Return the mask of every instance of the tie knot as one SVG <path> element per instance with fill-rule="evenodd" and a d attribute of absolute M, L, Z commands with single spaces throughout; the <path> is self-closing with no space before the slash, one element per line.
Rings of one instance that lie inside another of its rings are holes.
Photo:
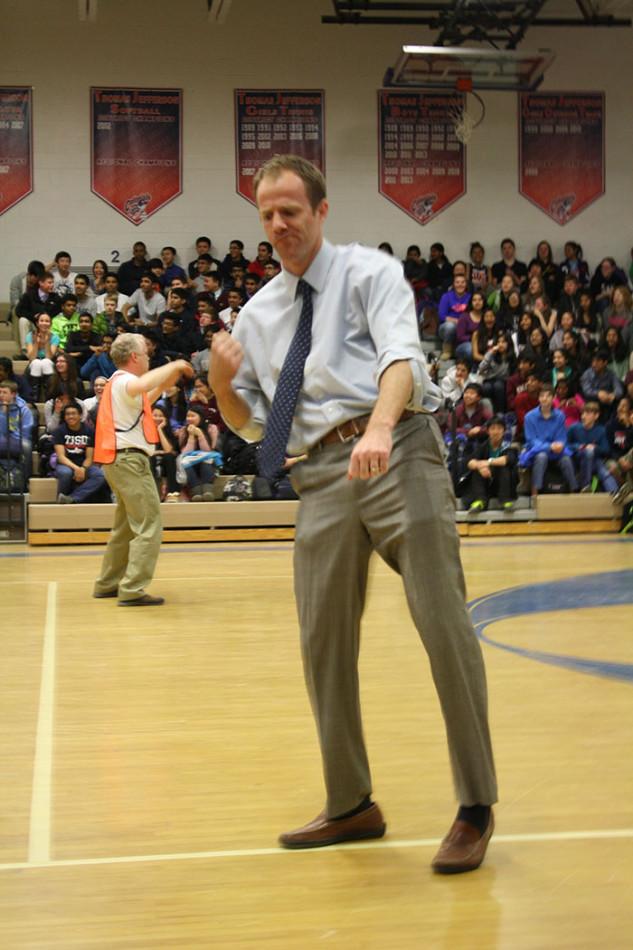
<path fill-rule="evenodd" d="M 302 278 L 300 278 L 298 282 L 296 292 L 297 296 L 301 295 L 304 299 L 310 295 L 312 291 L 312 288 L 307 281 Z"/>

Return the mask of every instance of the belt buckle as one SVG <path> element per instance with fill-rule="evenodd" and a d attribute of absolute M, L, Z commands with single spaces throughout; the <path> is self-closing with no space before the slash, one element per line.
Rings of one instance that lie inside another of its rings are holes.
<path fill-rule="evenodd" d="M 355 419 L 349 420 L 348 421 L 352 426 L 353 430 L 352 434 L 348 436 L 344 436 L 341 431 L 341 426 L 339 425 L 334 428 L 338 436 L 341 443 L 346 443 L 350 442 L 356 438 L 361 434 L 359 428 Z M 341 425 L 345 425 L 349 423 L 344 423 Z"/>

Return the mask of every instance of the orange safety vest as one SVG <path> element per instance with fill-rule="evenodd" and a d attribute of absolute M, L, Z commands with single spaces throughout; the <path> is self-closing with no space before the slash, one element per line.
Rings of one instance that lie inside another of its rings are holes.
<path fill-rule="evenodd" d="M 143 433 L 147 442 L 154 445 L 159 442 L 158 430 L 152 416 L 151 405 L 147 393 L 142 394 L 143 407 L 133 425 L 127 429 L 117 429 L 114 422 L 112 406 L 112 382 L 119 373 L 115 373 L 107 382 L 100 400 L 95 433 L 95 440 L 94 461 L 103 464 L 111 464 L 116 458 L 116 432 L 128 432 L 135 428 L 142 419 Z"/>

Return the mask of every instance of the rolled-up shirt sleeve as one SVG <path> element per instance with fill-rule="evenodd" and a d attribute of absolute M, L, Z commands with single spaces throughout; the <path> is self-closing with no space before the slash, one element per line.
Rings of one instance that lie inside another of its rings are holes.
<path fill-rule="evenodd" d="M 232 334 L 241 344 L 245 355 L 233 383 L 234 391 L 249 405 L 250 417 L 246 425 L 239 428 L 232 427 L 229 422 L 225 420 L 231 429 L 244 440 L 250 442 L 256 442 L 261 440 L 263 436 L 268 413 L 267 402 L 262 392 L 252 360 L 253 346 L 248 320 L 237 320 Z"/>
<path fill-rule="evenodd" d="M 369 329 L 377 351 L 376 383 L 384 371 L 394 362 L 408 360 L 413 380 L 412 396 L 406 408 L 417 410 L 435 411 L 442 402 L 441 391 L 430 379 L 424 353 L 420 343 L 414 296 L 411 288 L 404 278 L 400 265 L 385 255 L 385 260 L 377 271 L 370 276 L 363 288 L 366 294 L 365 304 Z"/>

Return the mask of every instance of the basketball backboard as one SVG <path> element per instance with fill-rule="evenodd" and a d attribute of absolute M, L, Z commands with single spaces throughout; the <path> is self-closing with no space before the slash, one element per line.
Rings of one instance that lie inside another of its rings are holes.
<path fill-rule="evenodd" d="M 523 51 L 451 47 L 405 45 L 394 67 L 388 70 L 384 80 L 384 86 L 453 90 L 457 89 L 490 90 L 524 92 L 536 90 L 556 55 L 551 50 Z"/>

